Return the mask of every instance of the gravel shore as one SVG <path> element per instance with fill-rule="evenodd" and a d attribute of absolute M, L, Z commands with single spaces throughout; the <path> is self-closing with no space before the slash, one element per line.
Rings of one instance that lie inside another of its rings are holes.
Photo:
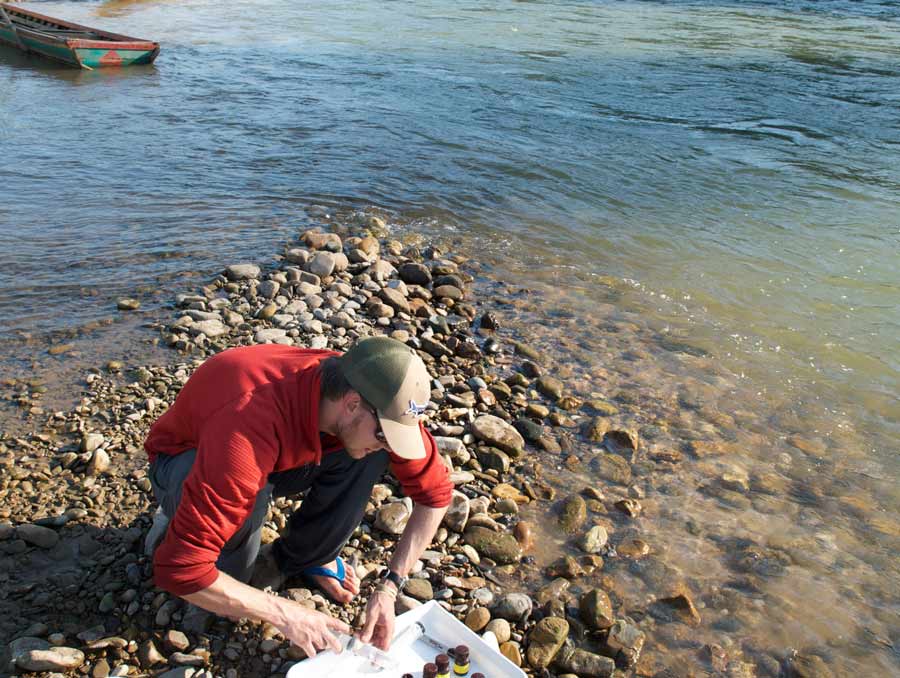
<path fill-rule="evenodd" d="M 195 628 L 185 616 L 181 601 L 152 586 L 152 563 L 142 548 L 154 507 L 142 444 L 149 426 L 170 404 L 194 369 L 208 356 L 233 346 L 270 343 L 342 350 L 364 335 L 385 334 L 417 348 L 434 378 L 428 420 L 455 485 L 452 505 L 430 548 L 423 554 L 397 607 L 398 614 L 434 598 L 476 632 L 493 631 L 505 656 L 534 676 L 677 675 L 643 651 L 661 624 L 672 620 L 680 630 L 698 626 L 704 612 L 684 579 L 660 574 L 642 608 L 632 613 L 607 565 L 641 568 L 652 548 L 632 526 L 644 515 L 646 490 L 634 475 L 644 464 L 677 465 L 684 453 L 643 444 L 641 432 L 620 411 L 622 405 L 596 394 L 572 393 L 564 370 L 525 338 L 505 331 L 503 307 L 475 297 L 472 261 L 414 237 L 403 243 L 391 239 L 380 217 L 360 212 L 349 222 L 304 232 L 284 249 L 277 266 L 266 269 L 252 262 L 231 264 L 200 290 L 177 295 L 174 316 L 157 326 L 160 340 L 178 352 L 176 361 L 165 366 L 111 363 L 86 375 L 84 396 L 76 408 L 47 415 L 47 425 L 29 436 L 0 438 L 0 554 L 0 634 L 5 650 L 0 669 L 27 675 L 146 676 L 193 678 L 282 675 L 304 656 L 269 625 L 218 619 L 209 627 Z M 355 602 L 340 608 L 295 580 L 276 593 L 359 625 L 365 602 L 409 516 L 412 504 L 388 475 L 375 487 L 363 522 L 342 553 L 356 565 L 363 591 Z M 702 646 L 702 671 L 737 677 L 781 675 L 782 663 L 764 652 L 750 662 L 738 648 Z M 546 467 L 579 465 L 589 463 L 596 484 L 564 488 L 546 478 Z M 723 467 L 711 492 L 741 502 L 750 480 L 738 470 Z M 271 508 L 263 541 L 273 541 L 303 497 L 278 499 Z M 791 656 L 789 670 L 804 676 L 832 675 L 817 654 Z M 562 558 L 540 568 L 533 553 L 550 534 Z M 778 551 L 755 553 L 747 546 L 740 556 L 783 568 Z M 699 459 L 720 453 L 696 442 L 690 452 Z M 125 298 L 117 305 L 123 313 L 138 309 L 139 301 Z"/>

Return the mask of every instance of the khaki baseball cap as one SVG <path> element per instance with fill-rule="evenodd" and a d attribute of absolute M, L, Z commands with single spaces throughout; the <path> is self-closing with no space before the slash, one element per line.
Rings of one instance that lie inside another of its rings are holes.
<path fill-rule="evenodd" d="M 430 399 L 430 376 L 423 362 L 413 349 L 391 338 L 380 336 L 362 339 L 341 357 L 340 364 L 342 372 L 349 383 L 368 403 L 375 407 L 383 432 L 392 451 L 399 456 L 408 459 L 420 459 L 427 456 L 419 425 Z"/>

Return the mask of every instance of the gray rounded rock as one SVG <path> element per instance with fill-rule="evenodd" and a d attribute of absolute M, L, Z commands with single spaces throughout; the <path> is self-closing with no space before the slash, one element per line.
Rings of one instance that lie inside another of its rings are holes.
<path fill-rule="evenodd" d="M 412 262 L 408 262 L 399 266 L 398 271 L 399 276 L 405 283 L 426 286 L 432 282 L 432 276 L 430 270 L 423 264 Z"/>
<path fill-rule="evenodd" d="M 516 623 L 526 620 L 531 614 L 533 607 L 532 599 L 527 594 L 519 593 L 508 593 L 499 598 L 492 609 L 492 616 L 496 619 L 504 619 L 510 622 Z"/>
<path fill-rule="evenodd" d="M 318 276 L 323 277 L 329 276 L 335 271 L 335 259 L 332 253 L 324 251 L 320 251 L 315 254 L 306 265 L 306 270 Z"/>
<path fill-rule="evenodd" d="M 59 534 L 52 529 L 32 524 L 24 524 L 17 527 L 16 533 L 19 538 L 30 544 L 40 548 L 49 549 L 54 547 L 59 541 Z"/>
<path fill-rule="evenodd" d="M 254 264 L 235 264 L 228 266 L 225 270 L 225 274 L 228 279 L 232 281 L 237 281 L 254 279 L 258 279 L 260 274 L 260 267 Z"/>

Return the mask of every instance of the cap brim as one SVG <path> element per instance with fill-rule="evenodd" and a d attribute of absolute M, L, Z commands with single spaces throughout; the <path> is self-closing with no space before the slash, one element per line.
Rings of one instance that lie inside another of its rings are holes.
<path fill-rule="evenodd" d="M 426 458 L 426 449 L 419 424 L 407 425 L 385 417 L 379 413 L 379 420 L 388 444 L 392 452 L 401 458 L 414 460 Z"/>

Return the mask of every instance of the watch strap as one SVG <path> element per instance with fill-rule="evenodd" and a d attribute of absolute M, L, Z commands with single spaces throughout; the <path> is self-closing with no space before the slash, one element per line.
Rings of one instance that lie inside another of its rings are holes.
<path fill-rule="evenodd" d="M 397 588 L 398 592 L 402 592 L 408 582 L 408 578 L 402 577 L 398 574 L 389 569 L 387 569 L 383 577 L 384 580 L 391 581 Z"/>

